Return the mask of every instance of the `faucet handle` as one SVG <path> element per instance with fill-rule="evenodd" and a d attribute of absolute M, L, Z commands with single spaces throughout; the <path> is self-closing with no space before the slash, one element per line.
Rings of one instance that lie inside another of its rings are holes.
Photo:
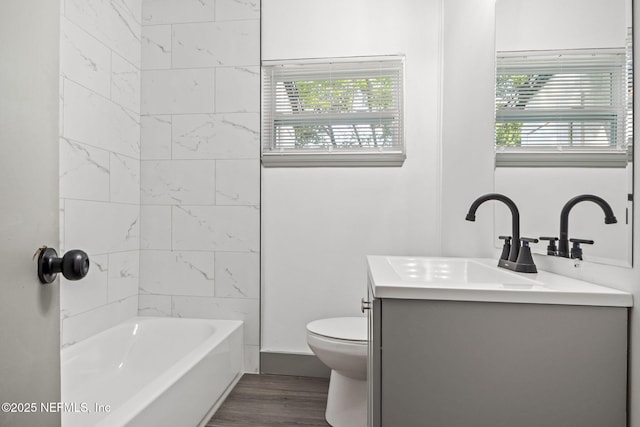
<path fill-rule="evenodd" d="M 523 246 L 529 246 L 529 243 L 538 243 L 539 241 L 538 239 L 534 238 L 520 237 L 520 241 L 521 241 Z"/>
<path fill-rule="evenodd" d="M 500 258 L 502 260 L 508 260 L 511 248 L 511 243 L 512 237 L 510 236 L 500 235 L 499 239 L 504 241 L 502 252 Z"/>
<path fill-rule="evenodd" d="M 582 260 L 583 252 L 582 254 L 582 249 L 579 244 L 594 244 L 594 241 L 585 239 L 571 238 L 570 241 L 572 244 L 571 255 L 570 255 L 572 259 L 578 259 Z"/>
<path fill-rule="evenodd" d="M 576 238 L 572 238 L 568 240 L 571 241 L 569 242 L 576 244 L 593 244 L 596 243 L 592 240 L 582 239 Z"/>
<path fill-rule="evenodd" d="M 546 236 L 544 237 L 540 237 L 539 239 L 543 241 L 549 241 L 549 243 L 547 247 L 547 255 L 551 255 L 555 256 L 558 254 L 558 250 L 556 245 L 556 241 L 559 241 L 558 237 L 550 237 Z"/>

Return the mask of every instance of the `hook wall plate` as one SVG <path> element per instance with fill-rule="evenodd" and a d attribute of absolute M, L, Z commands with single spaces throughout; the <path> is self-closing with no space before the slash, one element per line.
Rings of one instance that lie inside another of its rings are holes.
<path fill-rule="evenodd" d="M 79 280 L 85 277 L 88 272 L 90 263 L 88 255 L 84 251 L 75 249 L 69 251 L 61 258 L 59 258 L 56 251 L 52 248 L 45 248 L 39 251 L 37 262 L 38 278 L 42 284 L 48 284 L 54 281 L 58 273 L 62 273 L 65 278 L 69 280 Z"/>

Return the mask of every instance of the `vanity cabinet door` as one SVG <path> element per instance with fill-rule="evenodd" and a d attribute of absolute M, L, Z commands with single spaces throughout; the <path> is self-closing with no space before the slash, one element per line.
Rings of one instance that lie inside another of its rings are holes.
<path fill-rule="evenodd" d="M 385 427 L 464 426 L 518 427 L 561 426 L 624 426 L 626 421 L 627 335 L 627 308 L 603 307 L 385 299 L 380 303 L 383 314 L 379 339 L 381 362 L 378 373 L 380 388 L 380 425 Z"/>

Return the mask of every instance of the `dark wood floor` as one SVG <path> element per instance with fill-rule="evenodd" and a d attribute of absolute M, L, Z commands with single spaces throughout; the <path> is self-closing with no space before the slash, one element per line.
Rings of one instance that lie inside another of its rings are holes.
<path fill-rule="evenodd" d="M 323 378 L 300 377 L 275 375 L 263 375 L 245 374 L 210 421 L 205 427 L 256 427 L 289 426 L 328 427 L 324 417 L 329 381 Z"/>

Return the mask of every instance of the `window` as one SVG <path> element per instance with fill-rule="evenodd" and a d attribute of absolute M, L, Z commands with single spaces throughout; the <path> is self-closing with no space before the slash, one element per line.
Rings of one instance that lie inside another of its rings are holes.
<path fill-rule="evenodd" d="M 547 166 L 626 167 L 628 159 L 628 148 L 631 144 L 631 132 L 632 112 L 631 104 L 632 88 L 630 65 L 624 50 L 604 49 L 590 52 L 581 51 L 500 53 L 497 59 L 496 90 L 496 117 L 495 140 L 497 166 Z"/>
<path fill-rule="evenodd" d="M 403 131 L 403 57 L 397 56 L 290 61 L 263 61 L 262 159 L 264 166 L 350 166 L 401 165 L 405 158 Z"/>

